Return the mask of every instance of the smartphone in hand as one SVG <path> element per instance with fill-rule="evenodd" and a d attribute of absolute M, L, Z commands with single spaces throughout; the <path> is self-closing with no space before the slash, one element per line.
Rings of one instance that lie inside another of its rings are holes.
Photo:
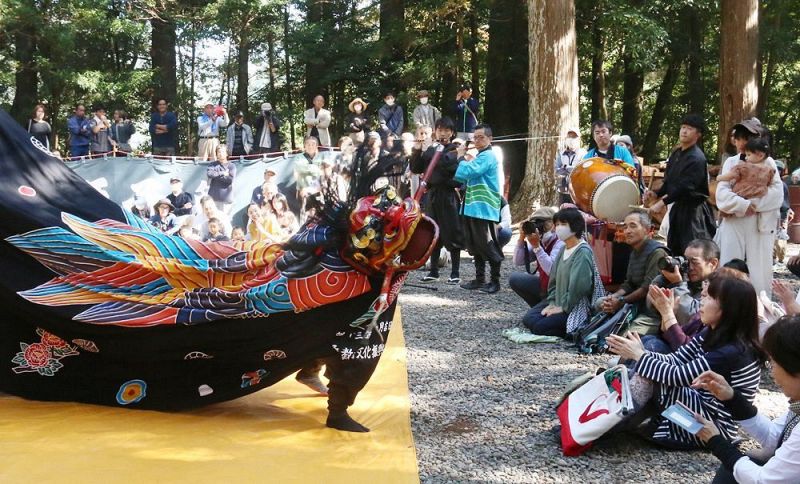
<path fill-rule="evenodd" d="M 676 403 L 664 410 L 661 415 L 688 432 L 695 435 L 703 428 L 703 424 L 696 420 L 693 413 L 686 406 L 679 403 Z"/>

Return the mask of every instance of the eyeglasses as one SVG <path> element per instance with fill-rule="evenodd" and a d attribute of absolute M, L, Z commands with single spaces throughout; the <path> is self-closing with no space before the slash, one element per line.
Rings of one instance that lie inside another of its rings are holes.
<path fill-rule="evenodd" d="M 473 139 L 488 139 L 488 136 L 484 135 L 475 135 L 474 134 Z"/>

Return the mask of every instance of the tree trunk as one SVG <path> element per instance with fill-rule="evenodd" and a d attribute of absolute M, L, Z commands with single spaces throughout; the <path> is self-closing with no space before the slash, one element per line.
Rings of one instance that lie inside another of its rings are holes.
<path fill-rule="evenodd" d="M 249 60 L 251 44 L 249 37 L 246 32 L 241 32 L 237 55 L 237 61 L 238 67 L 236 89 L 236 110 L 244 112 L 247 117 L 249 113 L 248 91 L 249 89 Z"/>
<path fill-rule="evenodd" d="M 756 77 L 756 66 L 758 59 L 758 0 L 722 0 L 720 7 L 721 13 L 720 72 L 720 116 L 718 152 L 721 156 L 732 125 L 755 114 L 757 106 L 759 81 Z"/>
<path fill-rule="evenodd" d="M 540 139 L 532 139 L 528 145 L 526 175 L 512 205 L 512 213 L 517 221 L 527 217 L 536 204 L 551 205 L 556 202 L 556 188 L 553 164 L 558 152 L 558 140 L 568 126 L 579 124 L 579 92 L 574 0 L 528 0 L 529 50 L 528 90 L 530 99 L 529 106 L 529 131 L 531 136 Z"/>
<path fill-rule="evenodd" d="M 289 49 L 290 51 L 289 40 L 289 8 L 288 4 L 284 8 L 284 15 L 283 22 L 285 66 L 286 98 L 288 117 L 289 130 L 290 136 L 291 150 L 296 149 L 295 130 L 294 119 L 293 115 L 294 111 L 292 99 L 292 91 L 293 87 L 290 69 L 291 67 Z"/>
<path fill-rule="evenodd" d="M 271 29 L 267 36 L 268 58 L 268 76 L 269 82 L 268 86 L 269 90 L 267 98 L 273 98 L 275 94 L 275 73 L 276 69 L 275 46 L 275 38 L 274 33 Z"/>
<path fill-rule="evenodd" d="M 310 56 L 305 65 L 305 84 L 304 95 L 306 103 L 305 106 L 310 106 L 313 100 L 317 95 L 321 94 L 327 98 L 327 90 L 322 81 L 323 77 L 321 73 L 325 72 L 326 68 L 325 64 L 327 60 L 319 56 Z M 307 23 L 320 25 L 323 20 L 323 11 L 325 0 L 307 0 Z M 324 42 L 325 34 L 320 41 Z"/>
<path fill-rule="evenodd" d="M 191 54 L 191 59 L 190 94 L 190 110 L 195 109 L 196 97 L 195 85 L 196 77 L 196 58 L 197 36 L 197 23 L 192 21 Z M 187 147 L 186 151 L 188 156 L 192 156 L 195 152 L 195 140 L 196 126 L 193 120 L 193 115 L 191 111 L 187 113 Z"/>
<path fill-rule="evenodd" d="M 687 59 L 686 63 L 688 108 L 689 112 L 701 114 L 705 114 L 705 97 L 706 97 L 702 75 L 703 59 L 703 52 L 702 48 L 704 27 L 702 20 L 703 17 L 696 6 L 686 6 L 682 13 L 682 17 L 688 32 Z"/>
<path fill-rule="evenodd" d="M 481 98 L 480 76 L 479 67 L 480 67 L 478 53 L 479 36 L 478 28 L 477 13 L 474 9 L 469 16 L 470 40 L 470 57 L 471 81 L 473 92 L 473 96 L 477 99 Z"/>
<path fill-rule="evenodd" d="M 175 23 L 169 19 L 152 18 L 150 22 L 152 28 L 150 53 L 152 66 L 154 70 L 154 82 L 155 88 L 154 93 L 156 98 L 164 98 L 171 102 L 175 102 L 177 97 L 176 50 L 177 39 Z"/>
<path fill-rule="evenodd" d="M 528 63 L 528 25 L 526 0 L 493 0 L 490 6 L 488 47 L 486 73 L 485 100 L 483 104 L 484 118 L 497 134 L 507 134 L 524 133 L 528 132 L 528 93 L 527 89 Z M 497 144 L 503 149 L 505 174 L 510 176 L 509 198 L 513 199 L 524 177 L 527 153 L 527 141 L 516 141 Z M 442 106 L 449 107 L 448 98 Z"/>
<path fill-rule="evenodd" d="M 641 109 L 642 97 L 644 86 L 644 73 L 642 69 L 636 67 L 633 62 L 632 57 L 628 52 L 623 57 L 624 68 L 623 81 L 623 102 L 622 115 L 621 134 L 626 134 L 633 137 L 634 144 L 639 144 L 635 137 L 639 132 L 641 125 Z"/>
<path fill-rule="evenodd" d="M 456 81 L 460 86 L 464 81 L 463 77 L 464 53 L 464 21 L 463 16 L 459 14 L 456 21 L 456 58 L 455 71 L 454 73 Z"/>
<path fill-rule="evenodd" d="M 602 119 L 607 119 L 608 116 L 605 101 L 605 75 L 603 63 L 604 59 L 604 42 L 603 31 L 600 24 L 600 16 L 603 6 L 601 0 L 597 2 L 596 13 L 592 28 L 592 74 L 591 97 L 591 121 Z"/>
<path fill-rule="evenodd" d="M 15 52 L 14 56 L 17 62 L 17 69 L 15 73 L 15 93 L 10 113 L 17 121 L 26 126 L 34 107 L 38 101 L 38 69 L 36 65 L 34 56 L 36 48 L 35 31 L 33 25 L 26 25 L 24 29 L 20 28 L 14 35 Z"/>
<path fill-rule="evenodd" d="M 679 76 L 683 58 L 678 53 L 673 53 L 670 64 L 667 68 L 665 75 L 658 92 L 652 115 L 642 147 L 640 154 L 647 163 L 657 158 L 658 153 L 657 149 L 662 127 L 669 107 L 672 102 L 674 88 Z"/>

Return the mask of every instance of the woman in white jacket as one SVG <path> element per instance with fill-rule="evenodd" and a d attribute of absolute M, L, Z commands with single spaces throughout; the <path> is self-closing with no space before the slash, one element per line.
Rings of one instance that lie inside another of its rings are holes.
<path fill-rule="evenodd" d="M 789 401 L 789 411 L 772 421 L 762 414 L 740 393 L 729 386 L 722 376 L 710 371 L 701 374 L 693 383 L 693 387 L 707 390 L 723 403 L 729 413 L 752 438 L 761 444 L 760 456 L 744 455 L 736 446 L 719 435 L 718 429 L 710 422 L 697 415 L 694 416 L 705 425 L 697 435 L 722 463 L 712 484 L 743 483 L 800 483 L 800 430 L 795 428 L 800 421 L 800 317 L 792 316 L 782 318 L 769 328 L 764 338 L 763 345 L 771 360 L 772 372 L 775 381 Z"/>
<path fill-rule="evenodd" d="M 716 191 L 716 201 L 722 220 L 715 236 L 715 241 L 721 249 L 720 264 L 724 264 L 732 259 L 741 259 L 746 261 L 750 271 L 750 279 L 758 294 L 763 291 L 771 294 L 773 243 L 778 228 L 779 210 L 783 201 L 783 186 L 777 170 L 764 197 L 747 200 L 733 193 L 731 183 L 722 181 L 718 183 Z M 734 143 L 739 154 L 729 158 L 724 163 L 721 173 L 726 173 L 739 163 L 744 163 L 744 147 L 749 139 L 767 134 L 757 119 L 747 119 L 733 127 Z M 770 157 L 763 162 L 775 169 L 774 160 Z"/>

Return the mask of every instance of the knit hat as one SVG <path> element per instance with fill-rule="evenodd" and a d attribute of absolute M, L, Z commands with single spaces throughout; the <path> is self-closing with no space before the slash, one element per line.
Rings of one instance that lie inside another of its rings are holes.
<path fill-rule="evenodd" d="M 261 110 L 264 111 L 270 111 L 272 110 L 272 106 L 271 105 L 269 102 L 266 102 L 261 105 Z"/>
<path fill-rule="evenodd" d="M 428 97 L 430 97 L 429 92 L 428 90 L 423 90 L 425 89 L 418 91 L 417 96 L 417 98 Z"/>

